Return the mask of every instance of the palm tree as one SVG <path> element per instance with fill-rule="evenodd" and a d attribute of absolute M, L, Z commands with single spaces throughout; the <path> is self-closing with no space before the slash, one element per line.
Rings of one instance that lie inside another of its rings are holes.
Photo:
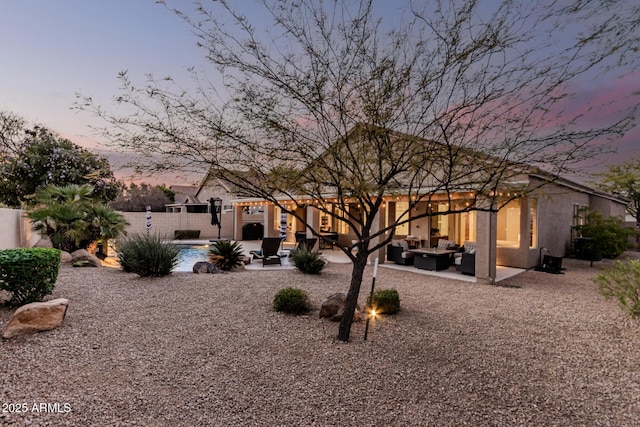
<path fill-rule="evenodd" d="M 54 247 L 65 251 L 72 252 L 78 249 L 85 249 L 93 244 L 117 237 L 125 233 L 125 229 L 128 224 L 124 217 L 106 206 L 102 201 L 93 197 L 92 188 L 86 185 L 71 185 L 67 186 L 47 186 L 37 191 L 33 199 L 35 207 L 28 212 L 27 216 L 32 220 L 34 231 L 44 231 L 50 239 Z"/>

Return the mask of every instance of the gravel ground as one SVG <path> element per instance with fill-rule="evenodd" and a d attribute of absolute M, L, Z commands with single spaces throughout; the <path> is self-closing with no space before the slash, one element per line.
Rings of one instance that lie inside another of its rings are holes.
<path fill-rule="evenodd" d="M 26 413 L 0 413 L 1 425 L 73 426 L 344 425 L 525 426 L 627 426 L 640 424 L 640 338 L 638 323 L 631 321 L 613 301 L 604 301 L 591 279 L 610 260 L 590 268 L 587 261 L 564 260 L 565 274 L 555 275 L 530 271 L 506 281 L 499 287 L 455 281 L 379 268 L 376 288 L 397 288 L 403 309 L 398 315 L 378 318 L 370 324 L 368 340 L 364 341 L 364 321 L 353 325 L 350 344 L 335 341 L 338 325 L 318 319 L 318 309 L 325 296 L 348 289 L 350 265 L 332 264 L 317 278 L 292 271 L 255 272 L 244 271 L 223 275 L 199 275 L 180 273 L 164 278 L 144 279 L 118 270 L 62 267 L 53 298 L 64 297 L 71 301 L 64 325 L 57 330 L 0 342 L 0 356 L 4 367 L 0 382 L 0 402 L 6 412 L 14 404 L 25 404 Z M 307 316 L 293 317 L 271 311 L 273 294 L 286 285 L 307 290 L 316 309 Z M 0 307 L 0 328 L 8 321 L 12 310 Z M 367 270 L 360 301 L 370 287 L 372 269 Z"/>

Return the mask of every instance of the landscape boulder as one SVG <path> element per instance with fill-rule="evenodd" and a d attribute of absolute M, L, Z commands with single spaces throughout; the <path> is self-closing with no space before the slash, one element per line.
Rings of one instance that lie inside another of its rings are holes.
<path fill-rule="evenodd" d="M 72 262 L 75 263 L 85 261 L 88 266 L 95 267 L 101 267 L 102 264 L 99 258 L 84 249 L 80 249 L 71 253 L 73 260 Z"/>
<path fill-rule="evenodd" d="M 64 298 L 60 298 L 45 302 L 38 302 L 30 303 L 20 307 L 16 310 L 3 331 L 2 337 L 6 339 L 21 335 L 30 334 L 38 332 L 51 330 L 61 326 L 65 317 L 68 306 L 68 300 Z"/>
<path fill-rule="evenodd" d="M 332 321 L 341 321 L 344 310 L 346 298 L 345 293 L 336 293 L 326 298 L 323 302 L 320 309 L 319 318 L 327 318 Z M 354 321 L 359 321 L 361 318 L 360 307 L 356 305 L 356 309 L 354 315 Z"/>
<path fill-rule="evenodd" d="M 219 268 L 212 264 L 208 262 L 204 261 L 200 261 L 195 263 L 192 268 L 193 273 L 200 274 L 204 274 L 208 273 L 211 274 L 215 274 L 219 272 Z"/>
<path fill-rule="evenodd" d="M 70 253 L 65 251 L 61 251 L 61 262 L 64 263 L 69 263 L 73 262 L 73 257 Z"/>

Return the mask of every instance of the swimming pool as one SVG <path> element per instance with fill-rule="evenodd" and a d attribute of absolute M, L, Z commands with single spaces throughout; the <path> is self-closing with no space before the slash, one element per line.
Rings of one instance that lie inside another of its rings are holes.
<path fill-rule="evenodd" d="M 192 272 L 193 265 L 197 262 L 202 261 L 208 261 L 208 254 L 212 245 L 207 244 L 197 245 L 181 245 L 177 245 L 180 249 L 180 261 L 177 267 L 172 271 L 177 272 Z"/>

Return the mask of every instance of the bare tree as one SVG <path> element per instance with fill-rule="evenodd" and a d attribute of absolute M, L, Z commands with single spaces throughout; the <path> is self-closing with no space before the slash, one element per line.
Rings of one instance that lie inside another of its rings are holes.
<path fill-rule="evenodd" d="M 26 138 L 26 132 L 27 124 L 25 119 L 15 113 L 4 111 L 0 111 L 0 161 L 3 163 L 10 158 L 17 156 L 25 138 Z"/>
<path fill-rule="evenodd" d="M 294 216 L 300 199 L 309 199 L 319 211 L 347 224 L 358 238 L 353 245 L 340 247 L 353 260 L 353 273 L 338 338 L 347 341 L 368 257 L 389 242 L 398 226 L 406 223 L 417 203 L 436 199 L 452 200 L 453 195 L 467 191 L 468 204 L 449 204 L 449 213 L 476 210 L 496 211 L 501 205 L 531 189 L 514 187 L 514 178 L 534 167 L 542 168 L 551 176 L 557 176 L 603 148 L 593 142 L 616 138 L 631 124 L 637 99 L 630 99 L 615 120 L 594 127 L 593 123 L 603 105 L 586 105 L 578 111 L 571 110 L 572 82 L 600 70 L 610 70 L 635 59 L 620 53 L 639 46 L 633 29 L 616 30 L 611 15 L 638 18 L 638 9 L 615 2 L 585 2 L 522 2 L 506 0 L 499 4 L 470 0 L 432 1 L 420 8 L 408 8 L 395 22 L 379 18 L 373 1 L 260 1 L 269 28 L 258 27 L 226 0 L 199 6 L 192 12 L 173 10 L 191 27 L 213 68 L 207 78 L 194 71 L 194 89 L 184 90 L 169 78 L 158 81 L 150 77 L 142 88 L 121 72 L 122 92 L 114 99 L 132 114 L 118 116 L 93 104 L 90 98 L 80 99 L 79 108 L 90 109 L 110 123 L 103 131 L 112 143 L 147 156 L 148 169 L 198 169 L 241 188 L 245 194 L 268 200 Z M 402 196 L 409 200 L 408 209 L 382 228 L 375 224 L 387 196 Z M 508 187 L 519 191 L 500 197 L 499 189 Z M 426 211 L 411 215 L 413 219 L 433 215 Z"/>

